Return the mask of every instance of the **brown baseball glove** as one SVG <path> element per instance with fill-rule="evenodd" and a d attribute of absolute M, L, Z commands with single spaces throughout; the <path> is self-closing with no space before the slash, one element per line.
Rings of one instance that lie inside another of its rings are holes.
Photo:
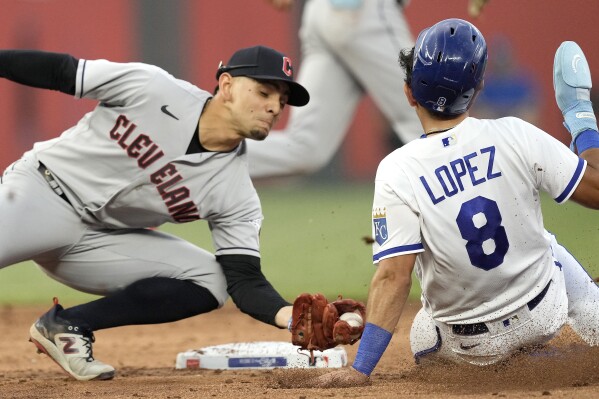
<path fill-rule="evenodd" d="M 325 350 L 341 344 L 352 344 L 358 341 L 362 334 L 364 327 L 366 311 L 364 304 L 355 300 L 339 298 L 331 303 L 321 294 L 309 294 L 305 293 L 298 296 L 294 302 L 290 330 L 292 334 L 292 343 L 310 351 L 317 350 Z M 353 327 L 346 321 L 340 319 L 341 314 L 350 312 L 355 312 L 359 314 L 363 321 L 362 325 Z"/>

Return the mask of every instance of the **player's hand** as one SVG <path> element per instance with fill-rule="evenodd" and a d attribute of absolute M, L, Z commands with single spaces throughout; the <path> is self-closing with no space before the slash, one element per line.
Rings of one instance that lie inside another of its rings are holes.
<path fill-rule="evenodd" d="M 314 380 L 314 387 L 321 388 L 335 388 L 352 387 L 370 385 L 371 381 L 369 377 L 359 372 L 352 367 L 349 368 L 331 372 L 320 376 Z"/>
<path fill-rule="evenodd" d="M 269 3 L 276 9 L 280 11 L 286 11 L 292 8 L 293 4 L 294 4 L 294 0 L 265 0 Z"/>
<path fill-rule="evenodd" d="M 490 0 L 469 0 L 468 11 L 468 12 L 470 16 L 475 18 L 479 16 L 485 6 Z"/>

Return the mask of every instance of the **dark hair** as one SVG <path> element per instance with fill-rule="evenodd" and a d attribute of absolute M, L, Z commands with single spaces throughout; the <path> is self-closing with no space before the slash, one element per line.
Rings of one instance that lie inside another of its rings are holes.
<path fill-rule="evenodd" d="M 413 63 L 414 51 L 414 47 L 411 48 L 406 48 L 401 50 L 399 56 L 399 63 L 405 74 L 404 82 L 411 88 L 412 77 Z"/>

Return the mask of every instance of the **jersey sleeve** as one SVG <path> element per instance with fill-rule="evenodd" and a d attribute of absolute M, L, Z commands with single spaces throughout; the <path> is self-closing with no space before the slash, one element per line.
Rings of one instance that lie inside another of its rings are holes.
<path fill-rule="evenodd" d="M 213 241 L 216 249 L 215 256 L 228 255 L 251 255 L 256 257 L 260 257 L 259 244 L 259 233 L 262 220 L 258 218 L 253 220 L 225 221 L 211 221 L 210 225 Z"/>
<path fill-rule="evenodd" d="M 209 224 L 215 249 L 215 256 L 230 255 L 248 255 L 260 257 L 259 244 L 259 236 L 263 218 L 258 197 L 255 195 L 237 204 L 229 213 L 220 215 L 213 219 L 209 220 Z"/>
<path fill-rule="evenodd" d="M 387 176 L 383 162 L 377 174 L 372 214 L 372 233 L 374 238 L 373 249 L 373 262 L 376 264 L 383 259 L 401 255 L 422 252 L 424 249 L 421 238 L 420 219 L 414 208 L 414 204 L 409 201 L 409 196 L 412 191 L 411 187 L 407 179 L 402 179 L 402 172 Z"/>
<path fill-rule="evenodd" d="M 77 70 L 75 96 L 79 98 L 87 98 L 97 100 L 107 106 L 122 106 L 129 105 L 136 101 L 143 101 L 142 91 L 157 74 L 166 72 L 156 66 L 140 63 L 117 63 L 104 60 L 80 60 Z"/>
<path fill-rule="evenodd" d="M 78 64 L 78 60 L 72 56 L 67 54 L 48 52 L 33 50 L 0 50 L 0 76 L 18 83 L 33 87 L 54 90 L 73 95 L 75 91 L 75 78 Z"/>
<path fill-rule="evenodd" d="M 575 190 L 583 176 L 586 166 L 586 161 L 575 154 L 567 147 L 555 138 L 530 124 L 531 128 L 527 136 L 529 140 L 526 150 L 522 153 L 527 153 L 529 157 L 528 163 L 532 169 L 533 177 L 538 187 L 552 196 L 556 202 L 561 203 L 565 202 L 572 194 Z"/>

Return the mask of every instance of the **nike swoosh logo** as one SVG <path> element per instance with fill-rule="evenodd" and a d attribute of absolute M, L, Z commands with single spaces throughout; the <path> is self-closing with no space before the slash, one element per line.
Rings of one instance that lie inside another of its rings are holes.
<path fill-rule="evenodd" d="M 575 74 L 576 73 L 578 72 L 577 70 L 578 64 L 582 59 L 582 57 L 578 54 L 577 54 L 573 57 L 572 62 L 572 68 Z"/>
<path fill-rule="evenodd" d="M 167 115 L 177 120 L 180 120 L 174 115 L 167 109 L 168 105 L 164 105 L 161 107 L 161 111 Z"/>
<path fill-rule="evenodd" d="M 481 344 L 479 343 L 471 345 L 465 345 L 461 343 L 460 345 L 460 349 L 464 350 L 468 350 L 478 346 Z"/>

